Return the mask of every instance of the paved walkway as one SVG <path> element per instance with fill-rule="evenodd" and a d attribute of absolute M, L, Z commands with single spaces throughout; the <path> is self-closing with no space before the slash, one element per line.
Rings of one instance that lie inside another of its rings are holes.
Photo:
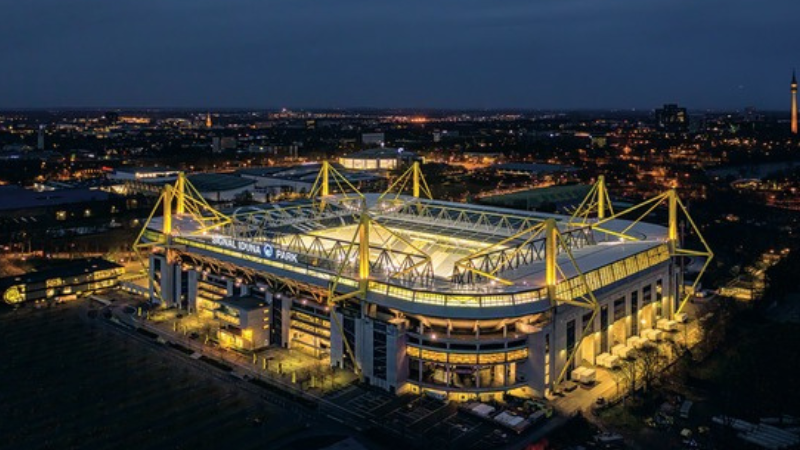
<path fill-rule="evenodd" d="M 598 397 L 609 398 L 615 397 L 619 393 L 617 384 L 613 376 L 608 370 L 600 368 L 596 368 L 596 383 L 591 386 L 585 386 L 579 385 L 573 392 L 565 392 L 561 395 L 552 397 L 550 400 L 555 409 L 561 414 L 567 416 L 571 416 L 578 412 L 582 412 L 585 416 L 589 416 L 592 408 L 595 404 Z"/>

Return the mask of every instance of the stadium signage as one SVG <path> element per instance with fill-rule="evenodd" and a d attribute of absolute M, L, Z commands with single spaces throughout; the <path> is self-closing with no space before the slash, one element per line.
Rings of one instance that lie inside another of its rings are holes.
<path fill-rule="evenodd" d="M 237 240 L 222 236 L 213 236 L 211 240 L 212 245 L 222 247 L 241 252 L 268 259 L 272 259 L 298 263 L 298 253 L 290 252 L 279 249 L 276 250 L 271 244 L 261 244 L 248 241 Z"/>

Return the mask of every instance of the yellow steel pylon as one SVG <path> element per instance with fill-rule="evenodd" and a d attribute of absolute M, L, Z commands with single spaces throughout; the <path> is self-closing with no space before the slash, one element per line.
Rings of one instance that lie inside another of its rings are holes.
<path fill-rule="evenodd" d="M 404 192 L 409 183 L 411 183 L 412 193 L 413 197 L 418 198 L 423 195 L 429 199 L 433 199 L 429 186 L 421 170 L 420 164 L 417 160 L 403 174 L 399 176 L 379 198 L 379 200 L 382 200 L 394 192 L 393 200 L 397 200 L 400 195 Z"/>
<path fill-rule="evenodd" d="M 332 195 L 330 188 L 332 183 L 338 188 L 338 192 L 345 197 L 350 197 L 348 190 L 355 194 L 357 198 L 364 198 L 363 194 L 340 172 L 328 161 L 324 161 L 316 178 L 314 183 L 308 193 L 308 198 L 313 199 L 320 197 L 324 198 Z"/>
<path fill-rule="evenodd" d="M 600 175 L 582 202 L 575 211 L 571 218 L 570 223 L 584 225 L 588 223 L 592 213 L 596 213 L 596 217 L 599 221 L 603 219 L 608 215 L 615 215 L 606 184 L 604 175 Z"/>

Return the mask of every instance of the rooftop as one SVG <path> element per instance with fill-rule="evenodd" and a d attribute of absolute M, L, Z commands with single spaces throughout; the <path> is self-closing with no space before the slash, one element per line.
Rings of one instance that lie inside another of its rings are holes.
<path fill-rule="evenodd" d="M 577 169 L 573 167 L 555 164 L 527 163 L 502 163 L 493 165 L 492 168 L 499 171 L 517 172 L 521 172 L 533 174 L 576 171 Z"/>
<path fill-rule="evenodd" d="M 254 185 L 256 181 L 229 174 L 202 173 L 190 175 L 187 178 L 192 185 L 200 192 L 209 192 L 224 191 L 238 189 Z"/>
<path fill-rule="evenodd" d="M 401 148 L 379 147 L 364 150 L 344 156 L 345 159 L 379 159 L 403 157 L 406 158 L 414 158 L 418 156 L 414 153 Z"/>
<path fill-rule="evenodd" d="M 250 295 L 245 296 L 241 296 L 227 297 L 219 301 L 220 304 L 242 311 L 249 311 L 258 310 L 268 306 L 265 299 Z"/>
<path fill-rule="evenodd" d="M 178 173 L 179 171 L 172 168 L 155 166 L 147 167 L 123 166 L 114 169 L 115 172 L 119 172 L 135 174 L 138 173 L 144 174 L 163 173 Z"/>
<path fill-rule="evenodd" d="M 321 167 L 319 163 L 304 164 L 289 166 L 277 166 L 269 167 L 241 169 L 235 173 L 243 176 L 272 178 L 313 183 L 316 179 Z M 341 164 L 331 162 L 331 166 L 352 183 L 375 180 L 380 177 L 359 171 L 352 171 L 344 168 Z"/>
<path fill-rule="evenodd" d="M 120 265 L 101 258 L 89 258 L 83 259 L 73 260 L 64 265 L 33 272 L 29 272 L 23 275 L 0 278 L 0 290 L 19 284 L 24 284 L 41 283 L 54 278 L 65 278 L 77 276 L 92 272 L 123 267 Z"/>
<path fill-rule="evenodd" d="M 562 205 L 563 204 L 573 204 L 578 205 L 584 199 L 591 189 L 591 185 L 574 184 L 532 189 L 510 193 L 481 197 L 479 201 L 483 204 L 524 209 L 538 208 L 546 204 Z"/>
<path fill-rule="evenodd" d="M 19 186 L 11 185 L 0 186 L 0 211 L 24 210 L 50 207 L 69 204 L 105 201 L 113 195 L 103 191 L 84 188 L 74 188 L 40 192 L 23 188 Z"/>

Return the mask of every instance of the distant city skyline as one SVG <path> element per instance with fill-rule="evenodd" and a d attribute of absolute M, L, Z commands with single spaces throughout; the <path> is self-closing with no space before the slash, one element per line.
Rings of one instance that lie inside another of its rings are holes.
<path fill-rule="evenodd" d="M 331 3 L 256 1 L 84 1 L 32 0 L 5 4 L 0 46 L 4 69 L 0 85 L 0 110 L 23 108 L 272 108 L 551 109 L 555 110 L 650 109 L 674 102 L 693 110 L 740 110 L 748 106 L 773 111 L 790 111 L 789 84 L 793 67 L 800 67 L 800 49 L 793 36 L 800 10 L 798 1 L 776 0 L 766 4 L 750 0 L 648 1 L 544 0 L 536 3 L 464 1 L 382 3 L 352 0 Z"/>

